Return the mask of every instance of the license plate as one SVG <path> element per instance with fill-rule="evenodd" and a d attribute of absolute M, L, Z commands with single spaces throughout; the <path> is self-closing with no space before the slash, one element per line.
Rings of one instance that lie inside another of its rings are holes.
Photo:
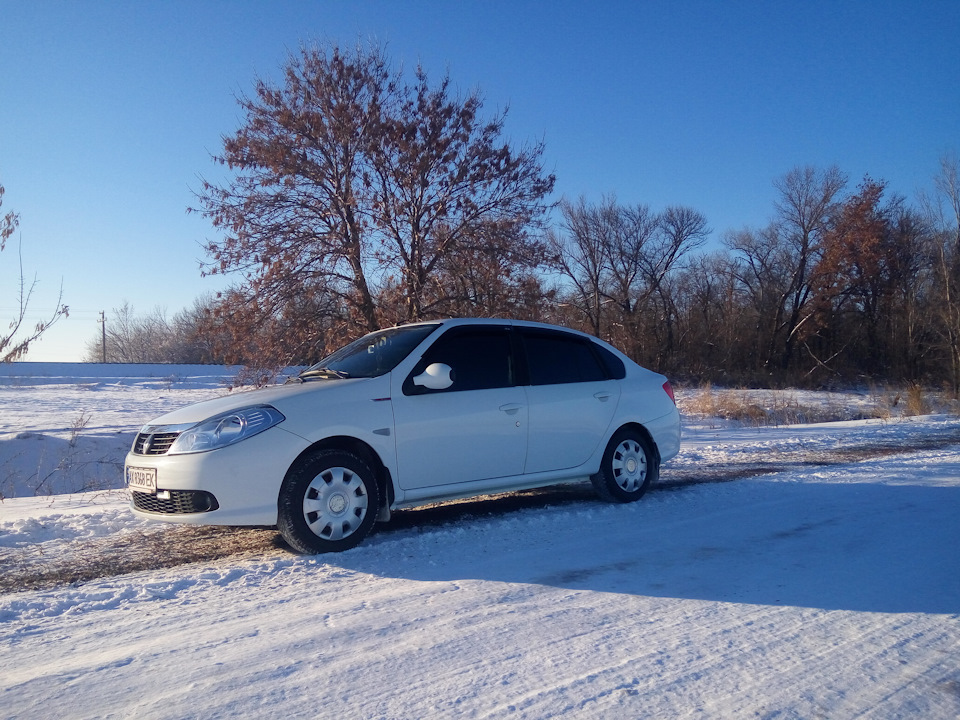
<path fill-rule="evenodd" d="M 152 493 L 156 493 L 157 481 L 157 472 L 156 468 L 147 468 L 127 467 L 127 478 L 128 488 L 137 492 Z"/>

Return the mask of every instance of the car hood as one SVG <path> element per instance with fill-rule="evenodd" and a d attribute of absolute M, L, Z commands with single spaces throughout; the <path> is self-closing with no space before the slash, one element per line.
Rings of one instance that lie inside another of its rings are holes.
<path fill-rule="evenodd" d="M 271 405 L 282 413 L 285 405 L 295 399 L 301 402 L 307 395 L 315 395 L 318 402 L 340 401 L 346 399 L 360 399 L 370 394 L 371 398 L 382 391 L 389 395 L 389 376 L 377 378 L 331 379 L 289 384 L 240 392 L 186 406 L 163 415 L 150 421 L 146 426 L 176 425 L 195 424 L 217 415 L 246 407 L 261 405 Z"/>

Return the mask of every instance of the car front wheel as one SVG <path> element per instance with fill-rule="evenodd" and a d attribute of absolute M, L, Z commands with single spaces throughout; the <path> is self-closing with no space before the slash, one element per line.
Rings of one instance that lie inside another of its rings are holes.
<path fill-rule="evenodd" d="M 657 457 L 649 440 L 639 430 L 625 428 L 615 433 L 608 444 L 601 463 L 600 471 L 590 479 L 601 498 L 607 501 L 624 503 L 639 500 L 658 476 L 659 469 Z"/>
<path fill-rule="evenodd" d="M 281 488 L 278 503 L 278 530 L 290 546 L 296 551 L 307 554 L 342 551 L 356 546 L 370 531 L 378 513 L 379 493 L 374 473 L 363 459 L 349 451 L 333 449 L 323 449 L 315 452 L 298 461 L 288 473 Z"/>

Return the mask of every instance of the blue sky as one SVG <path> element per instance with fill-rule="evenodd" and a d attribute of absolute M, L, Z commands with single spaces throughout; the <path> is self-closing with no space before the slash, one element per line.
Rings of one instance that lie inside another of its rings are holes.
<path fill-rule="evenodd" d="M 60 285 L 72 313 L 36 345 L 28 360 L 80 360 L 85 342 L 98 334 L 98 315 L 128 301 L 141 313 L 160 305 L 172 315 L 202 294 L 223 288 L 224 279 L 200 277 L 201 244 L 214 233 L 202 217 L 185 214 L 202 177 L 219 177 L 210 157 L 242 120 L 234 97 L 250 90 L 254 77 L 276 78 L 289 50 L 316 39 L 353 45 L 359 38 L 385 42 L 392 60 L 412 69 L 419 61 L 435 79 L 447 71 L 462 90 L 481 88 L 490 112 L 509 105 L 506 133 L 515 141 L 545 140 L 545 163 L 557 175 L 556 198 L 615 194 L 623 203 L 686 204 L 706 214 L 716 242 L 729 230 L 766 224 L 772 214 L 773 180 L 797 165 L 839 166 L 855 184 L 866 174 L 888 181 L 890 190 L 912 198 L 919 189 L 929 188 L 941 155 L 960 150 L 960 2 L 822 2 L 602 2 L 352 2 L 316 1 L 132 2 L 0 0 L 0 183 L 6 187 L 3 210 L 21 213 L 22 259 L 28 278 L 39 277 L 30 313 L 33 321 L 53 308 Z M 16 302 L 16 239 L 0 256 L 0 322 L 6 323 Z"/>

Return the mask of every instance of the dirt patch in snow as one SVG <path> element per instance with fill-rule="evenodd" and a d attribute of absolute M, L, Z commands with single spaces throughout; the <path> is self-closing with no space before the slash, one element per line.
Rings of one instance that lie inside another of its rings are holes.
<path fill-rule="evenodd" d="M 56 556 L 48 558 L 43 553 L 43 546 L 0 550 L 0 593 L 28 590 L 41 590 L 82 583 L 93 579 L 200 562 L 207 562 L 225 557 L 246 554 L 261 554 L 277 547 L 280 538 L 274 529 L 266 529 L 206 526 L 171 526 L 163 525 L 140 532 L 126 532 L 101 538 L 68 541 L 69 548 L 58 547 Z"/>

